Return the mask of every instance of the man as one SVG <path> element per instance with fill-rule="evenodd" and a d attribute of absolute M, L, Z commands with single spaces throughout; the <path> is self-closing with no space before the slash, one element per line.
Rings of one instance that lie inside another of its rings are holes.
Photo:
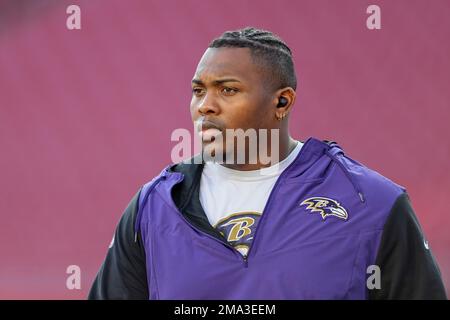
<path fill-rule="evenodd" d="M 445 299 L 446 295 L 439 270 L 412 208 L 405 189 L 347 156 L 337 143 L 310 138 L 303 142 L 289 137 L 288 126 L 289 113 L 295 101 L 296 78 L 290 49 L 282 40 L 268 31 L 246 28 L 224 34 L 211 42 L 199 63 L 192 82 L 191 116 L 195 127 L 202 139 L 202 153 L 189 160 L 168 166 L 155 178 L 140 189 L 131 201 L 118 224 L 113 241 L 89 294 L 89 299 Z M 257 152 L 251 152 L 250 142 L 238 148 L 237 137 L 233 132 L 240 129 L 257 131 Z M 264 141 L 261 128 L 277 133 Z M 244 152 L 244 161 L 237 161 L 238 152 Z M 264 162 L 262 154 L 270 155 L 271 162 Z M 205 162 L 204 154 L 211 155 Z"/>

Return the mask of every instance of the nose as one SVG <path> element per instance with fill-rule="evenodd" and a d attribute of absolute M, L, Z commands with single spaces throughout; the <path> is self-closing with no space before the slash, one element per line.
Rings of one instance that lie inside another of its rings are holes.
<path fill-rule="evenodd" d="M 212 94 L 206 93 L 202 100 L 198 102 L 197 110 L 200 115 L 215 114 L 219 113 L 219 108 L 216 103 L 215 99 Z"/>

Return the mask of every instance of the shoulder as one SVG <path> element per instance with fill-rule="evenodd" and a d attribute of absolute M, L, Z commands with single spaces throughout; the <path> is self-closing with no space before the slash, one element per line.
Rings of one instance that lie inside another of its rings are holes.
<path fill-rule="evenodd" d="M 353 177 L 367 197 L 371 199 L 385 199 L 394 196 L 395 198 L 406 191 L 405 187 L 399 184 L 388 177 L 346 155 L 341 155 L 339 159 Z"/>
<path fill-rule="evenodd" d="M 344 189 L 342 192 L 356 192 L 358 195 L 358 201 L 353 201 L 356 209 L 354 215 L 367 229 L 382 229 L 399 199 L 403 199 L 405 194 L 407 194 L 406 188 L 387 177 L 345 154 L 342 153 L 336 156 L 336 158 L 342 170 L 350 182 L 349 188 L 355 189 L 353 190 Z"/>

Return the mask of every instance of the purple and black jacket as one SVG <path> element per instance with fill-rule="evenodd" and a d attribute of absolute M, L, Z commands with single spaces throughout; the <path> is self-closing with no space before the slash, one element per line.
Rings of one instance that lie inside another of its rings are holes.
<path fill-rule="evenodd" d="M 199 189 L 203 164 L 194 164 L 187 161 L 167 166 L 158 176 L 141 188 L 128 205 L 116 229 L 114 244 L 109 250 L 89 293 L 89 299 L 277 299 L 447 299 L 438 266 L 430 250 L 404 188 L 345 155 L 337 143 L 309 138 L 294 161 L 279 177 L 271 193 L 255 232 L 253 242 L 247 257 L 242 257 L 209 222 L 199 200 Z M 380 269 L 380 288 L 369 289 L 367 282 L 374 264 Z"/>

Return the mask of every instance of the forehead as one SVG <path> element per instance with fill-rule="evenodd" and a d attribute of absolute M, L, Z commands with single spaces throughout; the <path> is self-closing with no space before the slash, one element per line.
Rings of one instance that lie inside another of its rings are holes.
<path fill-rule="evenodd" d="M 256 64 L 252 58 L 250 48 L 233 48 L 223 47 L 221 48 L 208 48 L 203 55 L 197 67 L 194 78 L 205 82 L 214 80 L 218 78 L 227 77 L 234 77 L 244 82 L 249 82 L 254 81 L 262 76 L 261 67 Z"/>

